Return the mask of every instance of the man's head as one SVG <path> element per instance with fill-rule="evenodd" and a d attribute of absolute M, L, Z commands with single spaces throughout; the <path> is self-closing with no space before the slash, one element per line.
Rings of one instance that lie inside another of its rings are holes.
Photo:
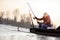
<path fill-rule="evenodd" d="M 46 12 L 45 11 L 44 16 L 48 16 L 48 13 Z"/>

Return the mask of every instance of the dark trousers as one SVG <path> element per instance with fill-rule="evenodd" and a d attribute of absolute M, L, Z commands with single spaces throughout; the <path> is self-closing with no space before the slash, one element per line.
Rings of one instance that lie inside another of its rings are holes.
<path fill-rule="evenodd" d="M 39 23 L 39 28 L 42 29 L 47 29 L 48 26 L 49 28 L 49 26 L 43 23 Z"/>

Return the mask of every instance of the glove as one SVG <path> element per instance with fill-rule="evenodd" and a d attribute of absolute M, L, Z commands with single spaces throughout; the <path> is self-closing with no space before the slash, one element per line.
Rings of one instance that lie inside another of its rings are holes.
<path fill-rule="evenodd" d="M 37 17 L 32 18 L 35 19 L 37 19 Z"/>

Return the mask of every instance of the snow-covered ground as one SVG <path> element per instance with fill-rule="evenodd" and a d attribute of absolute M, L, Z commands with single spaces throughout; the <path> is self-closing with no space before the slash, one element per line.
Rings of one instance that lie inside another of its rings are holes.
<path fill-rule="evenodd" d="M 17 31 L 17 27 L 6 25 L 1 25 L 0 23 L 0 40 L 33 40 L 34 38 L 38 38 L 36 36 L 36 34 L 31 33 L 27 33 L 29 32 L 29 29 L 22 28 L 18 29 L 21 31 Z M 25 33 L 24 31 L 25 29 Z M 27 32 L 27 30 L 28 30 L 28 31 Z M 35 39 L 35 40 L 36 40 L 37 39 Z"/>
<path fill-rule="evenodd" d="M 0 24 L 0 31 L 17 31 L 18 29 L 18 27 L 9 25 Z M 29 32 L 31 31 L 27 28 L 25 28 L 19 27 L 19 30 L 25 32 Z"/>
<path fill-rule="evenodd" d="M 6 25 L 4 25 L 0 24 L 0 40 L 60 40 L 60 37 L 53 37 L 40 35 L 34 34 L 29 32 L 29 29 L 25 28 L 19 28 L 20 31 L 17 31 L 17 27 Z"/>

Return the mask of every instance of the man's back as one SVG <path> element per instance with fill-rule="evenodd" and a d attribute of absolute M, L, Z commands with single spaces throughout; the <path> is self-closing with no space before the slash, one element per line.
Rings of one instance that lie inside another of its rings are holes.
<path fill-rule="evenodd" d="M 49 15 L 45 15 L 47 16 L 44 16 L 42 20 L 45 22 L 43 23 L 49 26 L 51 26 L 51 20 Z"/>

